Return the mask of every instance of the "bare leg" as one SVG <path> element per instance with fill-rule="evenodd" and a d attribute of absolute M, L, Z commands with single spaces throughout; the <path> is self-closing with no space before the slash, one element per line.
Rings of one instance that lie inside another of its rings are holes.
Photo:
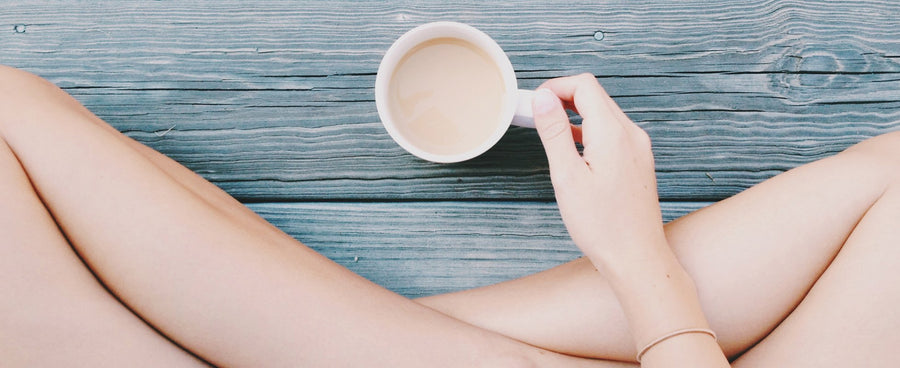
<path fill-rule="evenodd" d="M 839 253 L 802 302 L 776 330 L 736 362 L 737 367 L 783 366 L 788 367 L 885 367 L 897 365 L 896 348 L 900 343 L 900 289 L 897 284 L 900 267 L 900 180 L 896 180 L 862 218 Z M 896 165 L 900 169 L 900 155 Z"/>
<path fill-rule="evenodd" d="M 18 157 L 40 196 L 72 244 L 98 276 L 123 301 L 162 332 L 185 347 L 215 363 L 224 365 L 317 366 L 466 366 L 541 363 L 556 366 L 612 366 L 616 364 L 567 357 L 547 352 L 460 322 L 380 288 L 319 255 L 230 202 L 182 180 L 178 180 L 107 128 L 102 127 L 89 115 L 75 110 L 69 97 L 35 77 L 15 70 L 0 69 L 1 89 L 13 89 L 16 97 L 0 102 L 0 135 Z"/>
<path fill-rule="evenodd" d="M 898 171 L 897 163 L 883 158 L 900 156 L 900 133 L 892 133 L 864 142 L 839 155 L 789 171 L 731 198 L 672 222 L 666 226 L 666 235 L 680 260 L 696 282 L 702 303 L 712 328 L 717 331 L 726 354 L 733 357 L 757 343 L 791 313 L 830 263 L 858 222 L 881 196 Z M 424 298 L 420 302 L 458 318 L 538 346 L 577 355 L 630 360 L 635 356 L 625 319 L 612 292 L 586 259 L 580 259 L 538 274 L 483 288 Z"/>
<path fill-rule="evenodd" d="M 484 327 L 491 328 L 496 328 L 504 332 L 510 332 L 496 327 L 503 326 L 504 319 L 510 323 L 503 327 L 512 327 L 520 329 L 521 336 L 511 332 L 510 335 L 521 338 L 526 341 L 538 340 L 543 339 L 547 341 L 551 341 L 559 346 L 563 346 L 567 344 L 582 344 L 584 341 L 577 341 L 580 335 L 573 335 L 570 331 L 566 331 L 566 327 L 558 325 L 558 320 L 554 319 L 554 315 L 559 316 L 567 314 L 565 310 L 557 310 L 553 312 L 545 312 L 540 316 L 530 316 L 526 319 L 529 323 L 522 323 L 517 315 L 508 313 L 509 311 L 503 310 L 492 309 L 490 305 L 473 304 L 479 302 L 468 299 L 472 293 L 461 293 L 460 295 L 465 295 L 467 297 L 455 302 L 451 300 L 449 304 L 459 303 L 463 309 L 475 310 L 481 313 L 482 317 L 491 321 L 484 324 Z M 166 171 L 175 179 L 183 183 L 187 188 L 194 188 L 195 193 L 211 197 L 210 204 L 219 205 L 224 210 L 235 210 L 239 212 L 247 209 L 242 206 L 233 206 L 232 202 L 237 203 L 232 198 L 217 188 L 170 159 L 138 143 L 128 139 L 133 146 L 158 165 L 162 169 Z M 544 278 L 540 283 L 544 286 L 555 290 L 550 291 L 564 292 L 565 288 L 559 286 L 564 285 L 569 285 L 569 287 L 578 288 L 577 280 L 583 281 L 582 286 L 589 287 L 593 287 L 594 278 L 574 277 L 570 277 L 572 272 L 559 272 L 555 275 L 560 278 L 555 280 L 551 277 L 547 277 L 549 273 L 561 271 L 568 266 L 563 266 L 556 270 L 537 276 L 525 280 L 536 280 Z M 497 290 L 491 290 L 489 295 L 485 297 L 491 301 L 509 304 L 509 302 L 515 303 L 517 299 L 524 295 L 534 294 L 537 292 L 544 292 L 549 291 L 532 288 L 536 285 L 531 285 L 526 283 L 522 283 L 522 287 L 530 290 L 520 290 L 514 289 L 506 290 L 509 294 L 504 296 L 500 293 L 494 294 L 492 293 Z M 672 223 L 667 230 L 671 236 L 677 231 L 676 226 L 680 226 L 685 229 L 682 233 L 691 233 L 691 227 L 700 228 L 702 225 L 704 218 L 695 218 L 702 217 L 696 214 Z M 806 268 L 813 267 L 819 267 L 823 264 L 827 264 L 828 260 L 821 257 L 828 257 L 834 254 L 827 251 L 822 254 L 814 255 L 807 255 L 810 259 L 802 260 L 794 259 L 793 262 L 801 262 Z M 608 339 L 615 340 L 628 340 L 627 336 L 620 336 L 616 334 L 615 323 L 621 323 L 621 320 L 616 320 L 618 315 L 607 315 L 611 324 L 606 325 L 606 334 L 609 335 Z M 758 341 L 759 336 L 745 338 L 743 343 L 732 344 L 737 346 L 729 349 L 726 344 L 726 349 L 732 352 L 732 356 Z M 869 156 L 881 156 L 893 154 L 890 152 L 871 152 L 871 149 L 864 147 L 879 145 L 881 146 L 890 145 L 890 143 L 885 144 L 886 138 L 880 138 L 876 141 L 882 141 L 878 144 L 871 142 L 860 145 L 864 150 L 869 149 Z M 864 185 L 876 191 L 883 182 L 884 176 L 878 176 L 875 181 L 864 183 L 849 185 Z M 846 168 L 842 168 L 840 164 L 834 164 L 826 168 L 827 164 L 817 170 L 835 170 L 836 173 L 847 172 Z M 590 265 L 582 260 L 574 262 L 569 266 L 574 266 L 580 263 L 580 267 L 570 267 L 570 271 L 581 269 L 590 271 Z M 822 249 L 833 249 L 838 240 L 840 240 L 833 235 L 825 234 L 820 234 L 829 239 L 838 239 L 829 242 L 822 247 Z M 882 163 L 875 162 L 873 166 L 872 163 L 863 164 L 865 170 L 869 169 L 876 170 L 883 170 Z M 853 228 L 848 223 L 839 221 L 839 228 L 835 231 L 839 236 L 843 229 Z M 765 324 L 754 330 L 752 329 L 740 328 L 741 331 L 757 331 L 772 330 L 769 325 Z M 853 220 L 856 213 L 848 214 L 834 214 L 838 217 L 843 217 L 843 220 Z M 425 302 L 444 299 L 445 300 L 454 298 L 458 295 L 454 295 L 447 298 L 445 296 L 430 298 L 426 298 Z M 858 204 L 859 198 L 844 198 L 840 194 L 837 199 L 846 199 L 851 205 L 855 200 Z M 558 332 L 563 336 L 546 335 L 548 327 L 553 330 Z M 735 319 L 733 324 L 738 324 L 753 318 L 748 316 L 741 319 Z M 595 356 L 610 356 L 603 353 L 594 352 L 584 355 Z M 773 317 L 767 317 L 759 314 L 758 318 L 770 321 L 776 319 Z M 782 239 L 782 241 L 770 243 L 774 247 L 789 241 Z M 869 194 L 875 192 L 867 192 L 862 195 L 867 201 L 872 198 Z M 547 318 L 546 323 L 537 323 L 535 317 L 540 318 Z M 832 202 L 827 201 L 821 204 L 823 209 L 829 207 Z M 756 201 L 752 198 L 741 202 L 744 205 Z M 719 204 L 711 208 L 704 211 L 710 212 L 715 208 L 724 206 L 724 204 Z M 857 157 L 857 159 L 870 161 L 871 157 Z M 587 340 L 594 339 L 595 336 L 588 335 L 583 337 Z M 528 336 L 524 336 L 530 333 L 539 336 L 533 339 Z M 110 129 L 110 127 L 98 119 L 95 119 L 102 125 Z M 617 303 L 608 303 L 616 305 L 606 305 L 610 307 L 617 309 Z M 782 296 L 781 299 L 786 300 L 791 300 L 790 296 Z M 773 307 L 783 309 L 786 307 L 775 304 Z M 795 254 L 795 258 L 803 259 L 803 255 Z M 468 316 L 461 314 L 456 315 L 461 318 L 467 318 Z M 536 304 L 531 307 L 541 308 L 542 304 Z M 859 211 L 860 207 L 853 206 L 851 209 Z M 551 344 L 542 344 L 542 346 L 555 347 Z M 517 305 L 515 309 L 521 311 L 521 305 Z M 740 205 L 731 203 L 731 207 L 737 207 Z M 806 248 L 796 249 L 797 250 L 806 252 Z M 694 217 L 694 221 L 687 221 L 690 217 Z M 497 318 L 497 315 L 503 315 L 505 318 Z M 845 160 L 845 164 L 853 161 L 851 160 Z M 836 188 L 829 188 L 829 190 L 839 190 Z M 803 296 L 798 294 L 794 299 Z M 563 348 L 559 351 L 570 351 Z M 732 245 L 741 245 L 738 243 L 732 243 Z M 270 226 L 263 221 L 261 222 L 265 225 Z M 755 247 L 752 252 L 758 251 Z M 751 321 L 751 323 L 759 323 L 756 321 Z M 769 255 L 771 260 L 771 256 L 779 256 L 778 255 Z M 739 332 L 737 337 L 742 337 Z M 723 334 L 723 339 L 728 337 Z M 749 260 L 754 256 L 748 256 Z M 803 280 L 798 280 L 802 282 L 796 284 L 802 284 Z M 799 170 L 794 170 L 793 174 Z M 788 216 L 782 216 L 778 218 L 787 217 Z M 892 171 L 889 169 L 884 172 Z M 797 199 L 788 199 L 789 201 Z M 712 216 L 706 216 L 707 219 Z M 804 302 L 806 305 L 810 302 Z M 810 226 L 809 222 L 806 226 Z"/>
<path fill-rule="evenodd" d="M 0 235 L 0 291 L 0 353 L 4 366 L 17 367 L 120 367 L 124 366 L 169 367 L 199 367 L 205 364 L 170 342 L 133 314 L 108 293 L 80 261 L 33 190 L 21 167 L 5 143 L 0 142 Z"/>
<path fill-rule="evenodd" d="M 219 211 L 244 225 L 262 229 L 277 230 L 277 228 L 270 224 L 219 188 L 170 158 L 135 140 L 120 133 L 113 127 L 100 119 L 75 100 L 57 91 L 51 91 L 55 95 L 53 102 L 68 110 L 70 114 L 73 114 L 90 122 L 110 133 L 113 138 L 122 142 L 144 157 L 172 179 Z M 47 84 L 48 89 L 53 89 L 50 83 L 33 77 L 33 83 Z"/>

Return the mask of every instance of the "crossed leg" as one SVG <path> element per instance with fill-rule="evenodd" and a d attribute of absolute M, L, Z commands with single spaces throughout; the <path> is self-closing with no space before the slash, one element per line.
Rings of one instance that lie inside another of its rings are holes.
<path fill-rule="evenodd" d="M 735 362 L 736 367 L 786 366 L 793 367 L 884 367 L 897 365 L 896 348 L 900 342 L 900 289 L 896 282 L 900 273 L 900 180 L 894 180 L 891 185 L 861 219 L 837 255 L 797 308 L 767 337 Z M 900 167 L 900 161 L 894 161 L 895 167 Z M 895 160 L 900 160 L 894 149 Z"/>
<path fill-rule="evenodd" d="M 894 284 L 900 268 L 900 209 L 900 131 L 865 141 L 840 154 L 786 172 L 737 195 L 672 222 L 665 227 L 667 238 L 680 260 L 694 280 L 709 323 L 719 333 L 719 341 L 727 355 L 733 358 L 755 346 L 738 364 L 750 362 L 782 365 L 785 357 L 803 351 L 817 351 L 831 366 L 845 366 L 838 357 L 857 359 L 857 352 L 870 350 L 872 359 L 888 359 L 886 347 L 900 344 L 900 289 Z M 418 301 L 457 318 L 539 346 L 576 355 L 631 361 L 635 353 L 628 334 L 626 320 L 611 290 L 585 258 L 531 276 L 481 288 L 423 298 Z M 840 333 L 841 328 L 853 332 L 852 336 Z M 786 366 L 801 366 L 793 360 Z"/>
<path fill-rule="evenodd" d="M 162 337 L 111 296 L 96 280 L 75 254 L 34 192 L 28 179 L 6 144 L 0 142 L 0 245 L 0 352 L 4 366 L 19 367 L 55 366 L 80 367 L 119 366 L 148 367 L 199 367 L 205 364 Z"/>
<path fill-rule="evenodd" d="M 385 290 L 322 257 L 270 225 L 198 177 L 147 150 L 139 148 L 100 121 L 51 84 L 32 75 L 8 68 L 0 68 L 0 89 L 6 97 L 0 103 L 0 141 L 6 149 L 0 153 L 7 164 L 2 168 L 21 179 L 14 192 L 41 199 L 22 204 L 39 213 L 41 201 L 55 222 L 46 221 L 33 232 L 62 231 L 69 243 L 102 283 L 135 314 L 176 343 L 212 363 L 225 366 L 501 366 L 541 365 L 567 367 L 609 367 L 617 364 L 565 356 L 530 346 L 454 319 Z M 41 335 L 23 325 L 17 315 L 0 330 L 0 341 L 15 343 Z M 25 359 L 67 361 L 81 356 L 68 350 L 43 350 L 43 356 L 29 355 Z M 114 301 L 107 293 L 79 294 L 100 284 L 69 291 L 81 299 L 104 298 Z M 27 279 L 36 271 L 3 264 L 5 273 Z M 59 238 L 54 257 L 78 260 Z M 26 279 L 20 291 L 29 299 L 40 292 Z M 25 243 L 9 241 L 8 252 L 26 254 Z M 123 355 L 122 359 L 140 359 L 127 350 L 109 352 Z M 4 216 L 17 217 L 19 209 L 3 209 Z M 9 309 L 28 309 L 31 305 L 9 305 Z M 73 266 L 68 271 L 87 273 Z M 34 318 L 43 318 L 40 311 L 35 311 Z"/>
<path fill-rule="evenodd" d="M 581 260 L 533 277 L 487 289 L 427 299 L 422 302 L 488 329 L 478 329 L 419 306 L 359 278 L 292 240 L 207 182 L 164 157 L 118 134 L 61 92 L 20 72 L 0 70 L 5 88 L 20 82 L 51 106 L 33 110 L 21 109 L 28 101 L 13 101 L 0 109 L 0 134 L 20 158 L 38 193 L 79 253 L 118 297 L 156 328 L 191 350 L 219 364 L 316 365 L 338 366 L 364 362 L 368 365 L 474 365 L 463 357 L 487 358 L 520 364 L 519 358 L 555 361 L 554 365 L 613 365 L 567 358 L 538 350 L 488 331 L 497 330 L 510 336 L 560 351 L 585 351 L 585 355 L 629 359 L 631 347 L 614 298 L 603 287 L 603 282 Z M 720 329 L 725 349 L 734 355 L 757 342 L 789 314 L 835 255 L 858 220 L 883 194 L 888 181 L 863 151 L 809 165 L 667 226 L 667 234 L 698 283 L 711 323 Z M 511 319 L 499 318 L 510 304 L 532 313 L 513 314 Z M 805 196 L 784 188 L 815 188 L 819 179 L 823 187 Z M 773 263 L 792 266 L 777 268 L 773 277 L 758 274 Z M 833 214 L 833 218 L 804 220 L 811 213 Z M 485 313 L 459 313 L 469 303 Z M 849 190 L 830 192 L 832 179 Z M 849 196 L 843 201 L 827 200 L 835 193 Z M 0 340 L 9 336 L 11 330 L 0 330 Z M 565 330 L 571 337 L 553 340 Z M 525 332 L 515 330 L 515 325 L 531 327 Z M 794 315 L 777 329 L 787 327 Z"/>

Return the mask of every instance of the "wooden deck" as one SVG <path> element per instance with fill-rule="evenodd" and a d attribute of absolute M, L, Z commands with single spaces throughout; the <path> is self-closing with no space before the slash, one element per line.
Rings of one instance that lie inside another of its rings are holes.
<path fill-rule="evenodd" d="M 417 296 L 488 284 L 543 269 L 577 257 L 556 211 L 545 159 L 536 132 L 513 127 L 499 145 L 479 158 L 459 164 L 431 164 L 406 153 L 391 140 L 378 121 L 372 88 L 380 58 L 395 38 L 418 24 L 438 20 L 462 21 L 486 31 L 508 52 L 523 88 L 534 88 L 545 79 L 587 71 L 595 74 L 633 120 L 647 130 L 654 142 L 661 199 L 668 220 L 736 193 L 784 170 L 833 154 L 865 138 L 900 128 L 900 4 L 894 0 L 844 1 L 625 1 L 556 5 L 536 1 L 486 2 L 264 1 L 19 1 L 0 2 L 0 63 L 27 69 L 55 82 L 117 128 L 195 170 L 298 239 L 357 272 L 404 295 Z"/>

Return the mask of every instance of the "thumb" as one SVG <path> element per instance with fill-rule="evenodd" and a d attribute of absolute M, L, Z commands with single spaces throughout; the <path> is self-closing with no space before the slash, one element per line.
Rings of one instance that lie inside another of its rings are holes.
<path fill-rule="evenodd" d="M 542 88 L 537 90 L 534 95 L 532 105 L 535 127 L 540 137 L 549 161 L 551 172 L 573 168 L 581 159 L 576 148 L 569 120 L 560 100 L 551 90 Z"/>

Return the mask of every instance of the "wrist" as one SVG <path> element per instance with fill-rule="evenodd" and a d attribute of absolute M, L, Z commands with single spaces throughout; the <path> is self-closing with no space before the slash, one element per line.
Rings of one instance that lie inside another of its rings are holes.
<path fill-rule="evenodd" d="M 632 274 L 643 274 L 648 270 L 667 269 L 680 266 L 669 245 L 661 228 L 659 232 L 653 231 L 634 236 L 626 237 L 620 235 L 616 239 L 605 239 L 607 246 L 585 248 L 585 254 L 599 271 L 611 282 L 626 281 L 633 279 Z"/>
<path fill-rule="evenodd" d="M 701 310 L 694 281 L 681 265 L 667 244 L 662 244 L 666 246 L 642 247 L 626 253 L 618 253 L 618 258 L 604 257 L 592 261 L 599 271 L 603 273 L 622 306 L 627 318 L 637 345 L 641 345 L 665 333 L 686 328 L 708 328 L 708 324 Z"/>

